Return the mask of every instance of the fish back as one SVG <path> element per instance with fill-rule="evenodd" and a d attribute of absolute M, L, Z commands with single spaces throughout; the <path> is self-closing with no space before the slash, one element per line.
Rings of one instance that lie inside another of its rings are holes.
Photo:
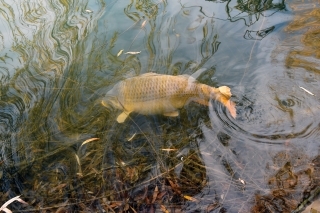
<path fill-rule="evenodd" d="M 164 99 L 178 97 L 184 97 L 191 96 L 198 92 L 198 86 L 193 82 L 189 82 L 186 77 L 163 75 L 154 75 L 150 76 L 141 76 L 128 79 L 123 82 L 123 86 L 121 91 L 123 98 L 127 102 L 143 102 L 161 99 Z"/>

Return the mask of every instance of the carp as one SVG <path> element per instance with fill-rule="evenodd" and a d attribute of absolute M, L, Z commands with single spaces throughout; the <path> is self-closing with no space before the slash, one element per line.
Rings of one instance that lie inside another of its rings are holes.
<path fill-rule="evenodd" d="M 230 88 L 226 86 L 222 86 L 218 88 L 213 87 L 197 82 L 195 78 L 185 75 L 180 75 L 176 76 L 151 73 L 147 73 L 135 77 L 129 78 L 119 82 L 106 94 L 101 103 L 106 107 L 112 107 L 123 111 L 117 118 L 117 123 L 123 123 L 131 112 L 147 115 L 152 114 L 161 114 L 174 117 L 179 115 L 178 109 L 193 101 L 203 105 L 209 106 L 210 99 L 214 99 L 222 103 L 229 111 L 232 117 L 236 118 L 236 113 L 235 104 L 230 99 L 231 95 Z"/>

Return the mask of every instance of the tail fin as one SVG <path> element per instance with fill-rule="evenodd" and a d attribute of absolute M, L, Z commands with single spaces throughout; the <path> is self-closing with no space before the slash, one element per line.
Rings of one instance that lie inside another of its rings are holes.
<path fill-rule="evenodd" d="M 117 97 L 115 96 L 106 95 L 106 96 L 101 99 L 101 104 L 105 107 L 111 110 L 118 109 L 123 109 L 123 107 L 120 102 L 119 102 Z"/>

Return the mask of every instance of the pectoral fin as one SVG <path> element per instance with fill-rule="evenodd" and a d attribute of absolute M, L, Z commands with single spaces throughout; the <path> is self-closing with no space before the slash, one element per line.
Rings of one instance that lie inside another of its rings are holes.
<path fill-rule="evenodd" d="M 233 118 L 236 118 L 236 112 L 235 103 L 230 100 L 228 100 L 225 105 L 227 109 L 228 109 L 230 113 Z"/>
<path fill-rule="evenodd" d="M 176 117 L 179 116 L 179 111 L 171 111 L 173 112 L 168 112 L 162 114 L 165 116 L 172 117 Z"/>
<path fill-rule="evenodd" d="M 131 113 L 129 112 L 125 111 L 121 113 L 117 118 L 117 122 L 119 123 L 123 123 L 129 115 Z"/>
<path fill-rule="evenodd" d="M 224 97 L 226 96 L 220 96 L 218 99 L 227 109 L 230 113 L 233 118 L 236 118 L 236 112 L 235 103 L 230 100 L 231 99 Z"/>

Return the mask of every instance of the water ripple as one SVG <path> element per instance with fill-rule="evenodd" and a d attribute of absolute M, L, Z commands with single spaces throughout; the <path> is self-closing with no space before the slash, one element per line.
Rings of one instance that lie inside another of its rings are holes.
<path fill-rule="evenodd" d="M 1 149 L 1 160 L 13 163 L 10 168 L 26 164 L 30 164 L 37 154 L 35 150 L 47 147 L 49 141 L 54 139 L 53 135 L 58 134 L 52 119 L 56 114 L 61 92 L 65 90 L 63 86 L 68 78 L 70 68 L 78 53 L 76 46 L 88 37 L 90 33 L 97 25 L 97 21 L 103 14 L 104 3 L 96 1 L 97 5 L 90 10 L 86 1 L 76 2 L 54 1 L 9 1 L 1 0 L 0 5 L 0 21 L 1 25 L 0 40 L 0 77 L 1 83 L 0 98 L 0 114 L 1 134 L 10 134 L 11 136 L 6 139 L 7 149 Z M 5 172 L 14 172 L 14 170 L 4 168 Z M 4 191 L 8 190 L 9 185 L 5 185 Z M 37 149 L 30 149 L 32 146 Z M 2 175 L 7 176 L 7 173 Z"/>

